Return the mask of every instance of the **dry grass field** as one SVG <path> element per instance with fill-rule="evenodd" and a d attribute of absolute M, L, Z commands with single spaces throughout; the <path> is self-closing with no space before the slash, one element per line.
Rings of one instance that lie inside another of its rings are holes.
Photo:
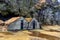
<path fill-rule="evenodd" d="M 0 32 L 0 40 L 60 40 L 60 32 L 55 32 L 54 30 L 54 32 L 43 30 L 33 30 L 27 31 L 29 30 L 24 30 L 24 31 L 12 32 Z"/>

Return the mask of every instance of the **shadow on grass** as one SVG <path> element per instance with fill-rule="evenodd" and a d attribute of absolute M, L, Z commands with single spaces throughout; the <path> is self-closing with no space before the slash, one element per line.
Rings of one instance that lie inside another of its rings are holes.
<path fill-rule="evenodd" d="M 1 33 L 5 35 L 14 35 L 14 33 L 10 32 L 0 32 Z"/>
<path fill-rule="evenodd" d="M 55 30 L 49 29 L 51 30 L 47 30 L 45 31 L 56 32 L 60 32 L 60 31 L 56 30 Z"/>
<path fill-rule="evenodd" d="M 54 36 L 43 34 L 39 32 L 35 31 L 29 31 L 33 33 L 32 34 L 28 34 L 31 36 L 43 38 L 45 38 L 49 40 L 60 40 L 60 38 Z"/>

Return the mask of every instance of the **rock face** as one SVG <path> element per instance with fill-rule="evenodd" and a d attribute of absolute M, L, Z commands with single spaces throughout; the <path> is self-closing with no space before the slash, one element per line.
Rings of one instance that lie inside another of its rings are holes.
<path fill-rule="evenodd" d="M 46 4 L 47 3 L 53 6 L 58 6 L 59 4 L 58 0 L 46 0 Z"/>
<path fill-rule="evenodd" d="M 55 11 L 54 18 L 54 23 L 58 25 L 60 25 L 60 12 L 58 10 L 56 13 Z"/>
<path fill-rule="evenodd" d="M 39 11 L 39 13 L 37 13 L 41 16 L 39 17 L 41 21 L 42 20 L 43 20 L 43 24 L 46 23 L 44 24 L 55 25 L 60 25 L 60 9 L 53 9 L 53 7 L 51 7 L 47 6 L 47 7 Z M 55 10 L 55 11 L 54 12 L 54 10 Z"/>

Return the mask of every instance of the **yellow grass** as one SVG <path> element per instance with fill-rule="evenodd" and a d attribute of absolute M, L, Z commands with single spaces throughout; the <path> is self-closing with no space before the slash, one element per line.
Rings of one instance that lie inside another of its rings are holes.
<path fill-rule="evenodd" d="M 60 40 L 60 32 L 54 32 L 41 30 L 33 30 L 29 31 L 25 30 L 25 31 L 13 32 L 0 32 L 0 40 L 35 40 L 33 39 L 39 40 L 37 39 L 42 40 Z"/>

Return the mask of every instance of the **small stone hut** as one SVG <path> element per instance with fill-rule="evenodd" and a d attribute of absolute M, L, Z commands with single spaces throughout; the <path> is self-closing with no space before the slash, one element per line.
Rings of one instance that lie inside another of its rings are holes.
<path fill-rule="evenodd" d="M 39 23 L 34 17 L 29 24 L 28 30 L 29 29 L 39 29 L 40 28 Z"/>
<path fill-rule="evenodd" d="M 8 30 L 20 30 L 27 29 L 28 25 L 28 22 L 22 17 L 21 17 L 15 21 L 8 26 Z"/>

